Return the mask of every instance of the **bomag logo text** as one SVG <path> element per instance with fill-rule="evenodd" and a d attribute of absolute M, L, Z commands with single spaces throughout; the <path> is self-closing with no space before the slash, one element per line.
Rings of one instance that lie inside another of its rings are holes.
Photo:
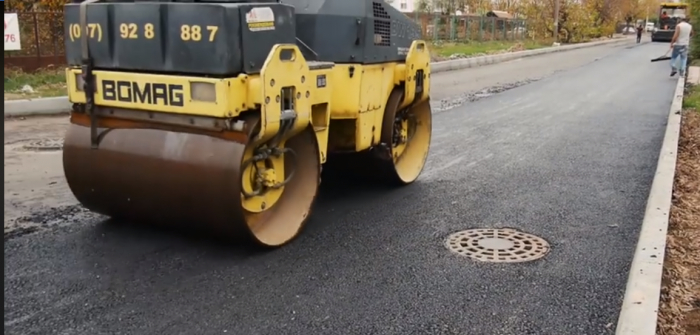
<path fill-rule="evenodd" d="M 141 83 L 129 81 L 109 80 L 102 80 L 102 96 L 105 101 L 114 101 L 155 105 L 161 105 L 183 107 L 184 103 L 183 85 L 158 83 Z"/>

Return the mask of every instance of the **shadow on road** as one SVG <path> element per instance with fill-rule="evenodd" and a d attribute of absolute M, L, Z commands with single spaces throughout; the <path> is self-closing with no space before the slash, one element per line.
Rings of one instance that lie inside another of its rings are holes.
<path fill-rule="evenodd" d="M 190 227 L 153 225 L 113 219 L 108 219 L 87 227 L 79 232 L 78 241 L 99 241 L 103 243 L 87 243 L 85 248 L 91 248 L 84 255 L 98 255 L 102 259 L 120 259 L 119 264 L 128 265 L 123 258 L 129 254 L 129 249 L 142 251 L 133 253 L 133 257 L 148 257 L 142 253 L 144 249 L 152 249 L 150 253 L 162 253 L 170 250 L 177 253 L 200 254 L 208 259 L 226 259 L 230 261 L 242 261 L 278 252 L 286 253 L 285 249 L 296 249 L 295 245 L 303 244 L 310 239 L 316 239 L 318 235 L 331 235 L 342 230 L 334 218 L 345 217 L 381 201 L 386 202 L 398 196 L 422 189 L 421 184 L 409 185 L 403 187 L 393 188 L 381 182 L 352 175 L 342 175 L 331 169 L 325 169 L 323 174 L 318 196 L 310 218 L 300 236 L 286 247 L 279 249 L 271 249 L 259 246 L 245 236 L 233 238 L 213 235 L 209 232 Z M 358 226 L 365 224 L 358 221 Z"/>

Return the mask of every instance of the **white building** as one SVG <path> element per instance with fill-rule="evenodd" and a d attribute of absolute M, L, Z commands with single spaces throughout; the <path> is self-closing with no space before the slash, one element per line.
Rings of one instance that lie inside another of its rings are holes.
<path fill-rule="evenodd" d="M 385 2 L 391 5 L 395 8 L 402 12 L 414 12 L 415 10 L 415 0 L 385 0 Z"/>
<path fill-rule="evenodd" d="M 417 0 L 385 0 L 385 2 L 391 5 L 395 8 L 402 12 L 409 13 L 417 11 L 417 4 L 421 1 Z M 443 11 L 439 6 L 430 6 L 433 7 L 433 11 L 438 13 Z M 463 12 L 467 12 L 465 6 L 465 11 L 458 10 L 456 14 L 461 16 Z M 428 3 L 434 3 L 434 0 L 427 0 Z"/>

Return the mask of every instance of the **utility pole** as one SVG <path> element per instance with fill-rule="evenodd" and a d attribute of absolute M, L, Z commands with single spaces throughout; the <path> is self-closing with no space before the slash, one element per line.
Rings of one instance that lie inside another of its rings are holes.
<path fill-rule="evenodd" d="M 559 20 L 560 0 L 555 0 L 554 13 L 554 42 L 557 43 L 558 41 L 558 32 Z"/>

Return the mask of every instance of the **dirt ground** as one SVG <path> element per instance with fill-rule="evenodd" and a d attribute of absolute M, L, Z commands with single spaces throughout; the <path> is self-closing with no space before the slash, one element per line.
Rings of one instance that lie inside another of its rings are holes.
<path fill-rule="evenodd" d="M 657 334 L 662 335 L 700 335 L 700 111 L 692 110 L 684 111 L 673 197 L 673 204 L 669 226 L 663 283 L 661 294 L 660 319 Z"/>
<path fill-rule="evenodd" d="M 43 225 L 50 225 L 51 218 L 78 214 L 84 211 L 77 203 L 64 180 L 62 165 L 62 141 L 68 122 L 68 115 L 51 117 L 5 118 L 4 156 L 5 189 L 4 206 L 4 229 L 6 238 L 9 234 L 20 234 L 33 231 Z"/>

